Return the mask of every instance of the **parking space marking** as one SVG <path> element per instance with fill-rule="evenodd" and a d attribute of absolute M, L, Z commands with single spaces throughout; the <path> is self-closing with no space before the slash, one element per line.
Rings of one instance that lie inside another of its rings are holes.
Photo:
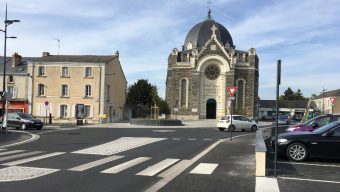
<path fill-rule="evenodd" d="M 82 171 L 98 166 L 112 161 L 117 160 L 124 157 L 125 156 L 112 156 L 108 157 L 101 159 L 91 162 L 75 167 L 69 169 L 67 170 L 74 171 Z"/>
<path fill-rule="evenodd" d="M 24 159 L 11 162 L 2 164 L 3 165 L 12 166 L 21 164 L 29 162 L 38 160 L 59 155 L 66 153 L 64 152 L 53 152 L 55 153 L 51 153 L 43 155 L 33 157 Z"/>
<path fill-rule="evenodd" d="M 320 164 L 306 163 L 290 162 L 284 162 L 280 161 L 277 163 L 283 164 L 287 164 L 298 165 L 313 166 L 328 167 L 335 167 L 340 168 L 340 165 L 323 164 Z"/>
<path fill-rule="evenodd" d="M 340 184 L 340 181 L 334 181 L 324 180 L 308 179 L 299 178 L 289 177 L 283 177 L 279 176 L 281 177 L 277 177 L 281 179 L 294 180 L 306 181 L 317 182 L 329 183 Z"/>
<path fill-rule="evenodd" d="M 215 170 L 218 165 L 219 164 L 205 163 L 201 163 L 195 167 L 192 171 L 189 172 L 192 174 L 206 174 L 210 175 Z"/>

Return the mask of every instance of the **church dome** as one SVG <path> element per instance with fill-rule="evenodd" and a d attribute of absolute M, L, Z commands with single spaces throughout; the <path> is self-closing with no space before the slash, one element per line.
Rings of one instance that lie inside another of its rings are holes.
<path fill-rule="evenodd" d="M 231 36 L 227 29 L 224 26 L 217 22 L 213 20 L 208 16 L 208 17 L 209 18 L 204 21 L 197 24 L 190 30 L 185 39 L 184 46 L 184 50 L 189 50 L 196 47 L 200 47 L 204 46 L 207 41 L 212 38 L 211 37 L 213 32 L 212 28 L 214 24 L 217 28 L 215 32 L 217 40 L 224 46 L 230 45 L 228 46 L 233 47 L 233 41 Z"/>

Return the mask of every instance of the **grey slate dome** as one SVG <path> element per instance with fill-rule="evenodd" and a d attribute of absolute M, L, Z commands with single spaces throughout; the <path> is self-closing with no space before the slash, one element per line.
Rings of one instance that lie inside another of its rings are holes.
<path fill-rule="evenodd" d="M 212 28 L 214 24 L 217 28 L 216 32 L 216 37 L 219 41 L 224 47 L 228 43 L 230 47 L 234 47 L 232 38 L 230 34 L 226 28 L 224 26 L 208 17 L 206 20 L 195 25 L 189 32 L 186 37 L 184 44 L 184 50 L 188 50 L 188 43 L 191 42 L 193 48 L 194 47 L 200 47 L 204 46 L 207 41 L 211 38 L 212 34 L 213 33 L 211 28 Z"/>

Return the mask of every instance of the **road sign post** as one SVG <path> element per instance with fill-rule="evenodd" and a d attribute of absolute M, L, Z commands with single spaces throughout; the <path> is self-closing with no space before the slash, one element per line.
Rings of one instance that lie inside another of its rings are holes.
<path fill-rule="evenodd" d="M 275 160 L 274 167 L 274 176 L 277 177 L 277 147 L 278 141 L 277 143 L 278 137 L 278 115 L 279 111 L 278 107 L 279 97 L 279 88 L 281 81 L 281 60 L 278 60 L 277 63 L 277 75 L 276 92 L 276 118 L 275 141 L 275 153 L 274 162 Z"/>
<path fill-rule="evenodd" d="M 230 118 L 231 125 L 229 127 L 230 137 L 231 142 L 232 140 L 232 131 L 234 131 L 230 129 L 233 127 L 234 127 L 232 122 L 233 118 L 233 108 L 232 101 L 236 99 L 235 98 L 234 96 L 237 90 L 237 87 L 232 86 L 228 86 L 230 87 L 227 87 L 227 89 L 229 93 L 230 96 L 228 98 L 228 104 L 230 100 L 230 111 L 231 117 L 230 115 L 231 120 Z"/>

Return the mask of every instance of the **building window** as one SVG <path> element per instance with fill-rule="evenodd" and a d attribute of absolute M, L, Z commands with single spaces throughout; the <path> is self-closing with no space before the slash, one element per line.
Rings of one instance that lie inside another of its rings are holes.
<path fill-rule="evenodd" d="M 61 90 L 61 96 L 64 97 L 69 96 L 68 85 L 62 85 Z"/>
<path fill-rule="evenodd" d="M 62 67 L 62 77 L 69 77 L 69 68 L 67 67 Z"/>
<path fill-rule="evenodd" d="M 44 96 L 45 94 L 45 88 L 44 84 L 38 84 L 38 96 Z"/>
<path fill-rule="evenodd" d="M 14 78 L 11 74 L 8 78 L 8 83 L 14 83 Z"/>
<path fill-rule="evenodd" d="M 210 80 L 216 80 L 220 75 L 220 70 L 219 66 L 218 66 L 214 64 L 210 65 L 205 69 L 205 76 Z"/>
<path fill-rule="evenodd" d="M 92 77 L 92 68 L 90 67 L 86 67 L 85 70 L 85 77 Z"/>
<path fill-rule="evenodd" d="M 60 105 L 60 118 L 66 118 L 68 114 L 67 113 L 67 105 Z"/>
<path fill-rule="evenodd" d="M 85 85 L 85 97 L 91 97 L 92 96 L 91 85 Z"/>
<path fill-rule="evenodd" d="M 182 107 L 186 107 L 187 105 L 187 89 L 188 85 L 186 84 L 188 84 L 186 79 L 182 79 L 181 81 L 181 85 L 180 88 L 181 86 L 180 101 L 180 106 Z"/>
<path fill-rule="evenodd" d="M 7 86 L 7 90 L 8 94 L 10 94 L 12 99 L 13 99 L 17 98 L 17 91 L 16 87 L 12 86 Z"/>
<path fill-rule="evenodd" d="M 245 106 L 245 83 L 246 83 L 244 79 L 238 79 L 236 83 L 237 87 L 236 98 L 236 109 L 240 110 L 244 110 Z"/>
<path fill-rule="evenodd" d="M 90 114 L 91 106 L 89 105 L 85 105 L 84 114 L 85 119 L 86 117 L 90 117 L 91 115 Z"/>
<path fill-rule="evenodd" d="M 45 66 L 39 66 L 38 71 L 38 76 L 45 76 Z"/>

